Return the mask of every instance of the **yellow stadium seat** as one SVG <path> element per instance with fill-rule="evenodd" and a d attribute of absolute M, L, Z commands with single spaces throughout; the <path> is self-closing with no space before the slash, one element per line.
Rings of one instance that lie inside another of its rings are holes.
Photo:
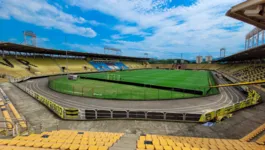
<path fill-rule="evenodd" d="M 89 146 L 89 150 L 98 150 L 98 147 L 96 146 Z"/>
<path fill-rule="evenodd" d="M 60 149 L 65 150 L 69 149 L 71 145 L 72 144 L 69 144 L 65 143 L 61 145 L 60 148 Z"/>
<path fill-rule="evenodd" d="M 62 145 L 62 143 L 54 143 L 51 147 L 51 148 L 56 149 L 60 148 Z"/>

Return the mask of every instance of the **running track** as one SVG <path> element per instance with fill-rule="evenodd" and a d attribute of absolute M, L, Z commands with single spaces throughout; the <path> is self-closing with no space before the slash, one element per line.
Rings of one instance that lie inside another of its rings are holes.
<path fill-rule="evenodd" d="M 205 97 L 200 98 L 184 99 L 174 100 L 152 101 L 130 101 L 110 100 L 106 100 L 89 98 L 74 96 L 69 95 L 56 92 L 48 88 L 48 78 L 41 78 L 37 79 L 33 79 L 20 83 L 21 84 L 38 93 L 44 96 L 58 104 L 64 107 L 69 108 L 78 108 L 83 114 L 85 109 L 90 109 L 113 110 L 120 110 L 151 111 L 153 112 L 160 111 L 176 113 L 184 113 L 201 114 L 209 111 L 218 109 L 246 99 L 246 98 L 243 94 L 233 87 L 225 87 L 219 88 L 221 94 Z M 223 79 L 217 79 L 218 83 L 223 84 L 228 83 Z"/>

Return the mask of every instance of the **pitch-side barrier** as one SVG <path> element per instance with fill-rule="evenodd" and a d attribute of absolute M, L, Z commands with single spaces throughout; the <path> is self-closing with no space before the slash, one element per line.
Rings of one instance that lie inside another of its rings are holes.
<path fill-rule="evenodd" d="M 253 90 L 249 90 L 247 99 L 235 104 L 217 110 L 213 110 L 209 112 L 202 114 L 180 113 L 161 111 L 163 112 L 155 111 L 150 111 L 124 110 L 118 109 L 120 110 L 116 110 L 108 109 L 110 110 L 92 109 L 84 109 L 86 110 L 75 108 L 66 108 L 50 100 L 44 96 L 39 94 L 32 90 L 18 83 L 14 83 L 17 87 L 24 91 L 44 105 L 52 111 L 59 117 L 63 119 L 70 120 L 96 120 L 117 119 L 121 119 L 144 120 L 152 120 L 171 121 L 194 122 L 206 122 L 214 120 L 221 120 L 229 114 L 244 108 L 255 105 L 261 102 L 261 97 L 257 92 Z"/>

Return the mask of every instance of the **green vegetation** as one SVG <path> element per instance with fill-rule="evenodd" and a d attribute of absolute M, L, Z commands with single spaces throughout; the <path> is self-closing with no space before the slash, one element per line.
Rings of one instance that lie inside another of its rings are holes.
<path fill-rule="evenodd" d="M 89 79 L 68 80 L 66 76 L 55 79 L 51 79 L 49 83 L 49 87 L 54 90 L 63 93 L 87 97 L 91 97 L 109 99 L 115 99 L 138 100 L 146 100 L 169 99 L 177 99 L 199 97 L 200 95 L 178 92 L 171 90 L 164 90 L 152 88 L 148 88 L 148 85 L 158 85 L 168 87 L 176 88 L 180 88 L 203 91 L 204 93 L 208 92 L 207 95 L 214 94 L 218 94 L 218 89 L 209 89 L 209 82 L 213 85 L 215 84 L 209 72 L 205 71 L 194 71 L 186 70 L 188 71 L 166 70 L 136 70 L 132 71 L 113 72 L 101 73 L 95 73 L 79 75 L 82 76 L 94 78 L 107 79 L 114 76 L 119 77 L 120 80 L 125 81 L 137 83 L 143 83 L 147 86 L 142 87 L 124 84 L 106 82 Z"/>

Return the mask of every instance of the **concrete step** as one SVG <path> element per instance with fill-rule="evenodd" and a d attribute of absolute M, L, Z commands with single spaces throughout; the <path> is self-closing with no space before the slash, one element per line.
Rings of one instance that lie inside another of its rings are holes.
<path fill-rule="evenodd" d="M 122 137 L 120 137 L 122 138 L 109 149 L 112 150 L 135 150 L 136 148 L 136 143 L 139 137 L 138 135 L 134 134 L 126 134 Z"/>

